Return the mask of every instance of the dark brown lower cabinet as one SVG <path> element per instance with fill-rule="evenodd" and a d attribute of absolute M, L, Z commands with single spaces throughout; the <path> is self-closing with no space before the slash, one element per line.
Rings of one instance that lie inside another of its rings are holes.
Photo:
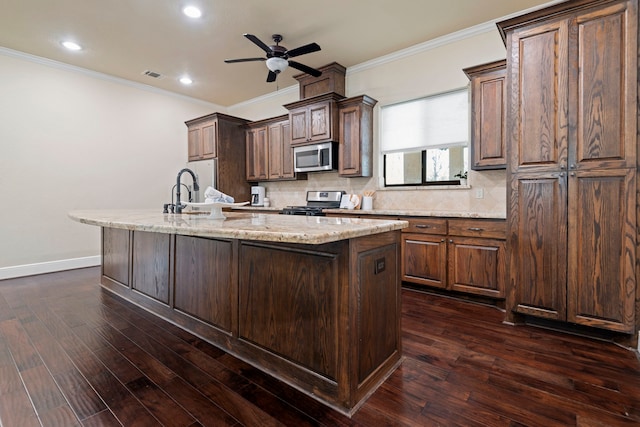
<path fill-rule="evenodd" d="M 169 304 L 169 289 L 170 241 L 170 235 L 164 234 L 136 231 L 133 234 L 133 241 L 132 288 L 165 304 Z"/>
<path fill-rule="evenodd" d="M 457 291 L 497 298 L 504 298 L 505 294 L 506 268 L 506 260 L 505 241 L 492 239 L 461 237 L 451 237 L 448 243 L 448 281 L 450 289 Z"/>
<path fill-rule="evenodd" d="M 434 235 L 411 233 L 403 233 L 402 238 L 402 245 L 403 253 L 402 264 L 403 268 L 402 275 L 402 279 L 409 282 L 445 289 L 447 286 L 446 278 L 447 268 L 447 244 L 445 238 L 439 235 Z"/>
<path fill-rule="evenodd" d="M 224 331 L 231 332 L 233 319 L 232 306 L 233 299 L 236 294 L 236 290 L 231 279 L 235 276 L 232 242 L 222 240 L 176 235 L 174 303 L 174 308 L 214 326 Z"/>
<path fill-rule="evenodd" d="M 129 274 L 131 262 L 130 241 L 130 231 L 122 229 L 102 228 L 102 244 L 103 252 L 102 275 L 111 279 L 117 283 L 128 287 L 130 282 Z"/>
<path fill-rule="evenodd" d="M 278 378 L 293 385 L 318 400 L 348 414 L 352 413 L 399 364 L 401 353 L 400 322 L 400 231 L 395 231 L 319 245 L 310 245 L 209 238 L 133 231 L 123 234 L 116 230 L 105 228 L 103 242 L 103 271 L 115 276 L 133 276 L 132 287 L 127 286 L 104 274 L 101 282 L 104 288 L 188 330 Z M 125 275 L 126 264 L 122 264 L 122 254 L 130 252 L 132 261 Z"/>
<path fill-rule="evenodd" d="M 505 221 L 489 219 L 465 219 L 407 218 L 409 222 L 408 232 L 402 232 L 402 279 L 411 283 L 500 299 L 505 298 L 506 266 Z"/>

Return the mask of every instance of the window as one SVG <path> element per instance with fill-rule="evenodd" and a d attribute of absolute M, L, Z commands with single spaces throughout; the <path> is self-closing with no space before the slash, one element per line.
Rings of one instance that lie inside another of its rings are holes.
<path fill-rule="evenodd" d="M 468 171 L 469 107 L 468 90 L 464 88 L 458 90 L 392 105 L 381 107 L 381 153 L 383 157 L 384 186 L 406 186 L 444 184 L 459 184 L 460 180 L 455 175 Z"/>

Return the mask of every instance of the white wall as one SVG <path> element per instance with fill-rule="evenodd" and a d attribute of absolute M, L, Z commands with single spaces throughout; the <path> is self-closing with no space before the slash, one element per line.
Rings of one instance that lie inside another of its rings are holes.
<path fill-rule="evenodd" d="M 469 82 L 462 70 L 467 67 L 505 58 L 506 50 L 497 30 L 494 25 L 482 25 L 410 48 L 406 50 L 348 69 L 346 79 L 346 96 L 365 94 L 379 101 L 374 110 L 374 177 L 370 178 L 340 178 L 335 171 L 309 174 L 309 181 L 263 183 L 273 206 L 304 205 L 307 190 L 332 189 L 361 194 L 366 190 L 375 190 L 374 209 L 383 209 L 476 212 L 504 217 L 506 210 L 506 174 L 504 170 L 479 172 L 469 171 L 469 183 L 472 188 L 450 187 L 437 189 L 424 187 L 409 190 L 383 189 L 379 180 L 381 174 L 378 154 L 379 138 L 378 117 L 381 106 L 467 86 Z M 295 88 L 282 94 L 274 94 L 268 98 L 230 107 L 229 111 L 235 115 L 256 120 L 279 115 L 283 112 L 275 102 L 287 103 L 299 99 L 299 91 Z M 476 190 L 482 190 L 483 198 L 476 198 Z"/>
<path fill-rule="evenodd" d="M 0 50 L 0 192 L 0 278 L 55 270 L 95 263 L 100 252 L 99 228 L 80 224 L 67 218 L 67 212 L 74 209 L 153 208 L 160 212 L 163 204 L 171 199 L 170 190 L 180 169 L 186 162 L 186 120 L 223 109 L 219 106 L 142 87 L 58 64 L 30 57 L 6 50 Z"/>

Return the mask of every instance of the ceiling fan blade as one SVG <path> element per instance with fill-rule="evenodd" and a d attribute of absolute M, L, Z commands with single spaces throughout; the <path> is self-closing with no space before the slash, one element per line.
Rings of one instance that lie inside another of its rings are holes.
<path fill-rule="evenodd" d="M 321 50 L 320 46 L 316 43 L 311 43 L 306 45 L 287 51 L 286 53 L 289 57 L 293 57 L 302 55 L 314 52 L 319 51 Z"/>
<path fill-rule="evenodd" d="M 318 70 L 297 62 L 289 60 L 288 62 L 290 66 L 313 76 L 314 77 L 319 77 L 322 73 L 322 72 Z"/>
<path fill-rule="evenodd" d="M 277 74 L 275 72 L 271 71 L 269 71 L 268 76 L 266 82 L 274 82 L 276 80 Z"/>
<path fill-rule="evenodd" d="M 247 62 L 256 61 L 264 61 L 267 59 L 263 57 L 261 58 L 251 58 L 231 59 L 225 59 L 224 62 L 227 63 Z"/>
<path fill-rule="evenodd" d="M 254 35 L 250 34 L 243 34 L 244 36 L 255 44 L 267 53 L 269 54 L 272 52 L 271 48 L 264 43 L 258 38 Z"/>

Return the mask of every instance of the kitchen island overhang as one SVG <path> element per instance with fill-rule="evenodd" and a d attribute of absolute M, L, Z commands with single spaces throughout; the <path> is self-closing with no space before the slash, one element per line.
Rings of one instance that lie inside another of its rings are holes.
<path fill-rule="evenodd" d="M 351 415 L 401 362 L 400 315 L 400 230 L 408 224 L 404 221 L 327 217 L 313 217 L 229 212 L 226 220 L 212 220 L 200 215 L 177 215 L 138 210 L 71 211 L 68 216 L 80 222 L 102 227 L 102 287 L 195 334 L 341 412 Z"/>

